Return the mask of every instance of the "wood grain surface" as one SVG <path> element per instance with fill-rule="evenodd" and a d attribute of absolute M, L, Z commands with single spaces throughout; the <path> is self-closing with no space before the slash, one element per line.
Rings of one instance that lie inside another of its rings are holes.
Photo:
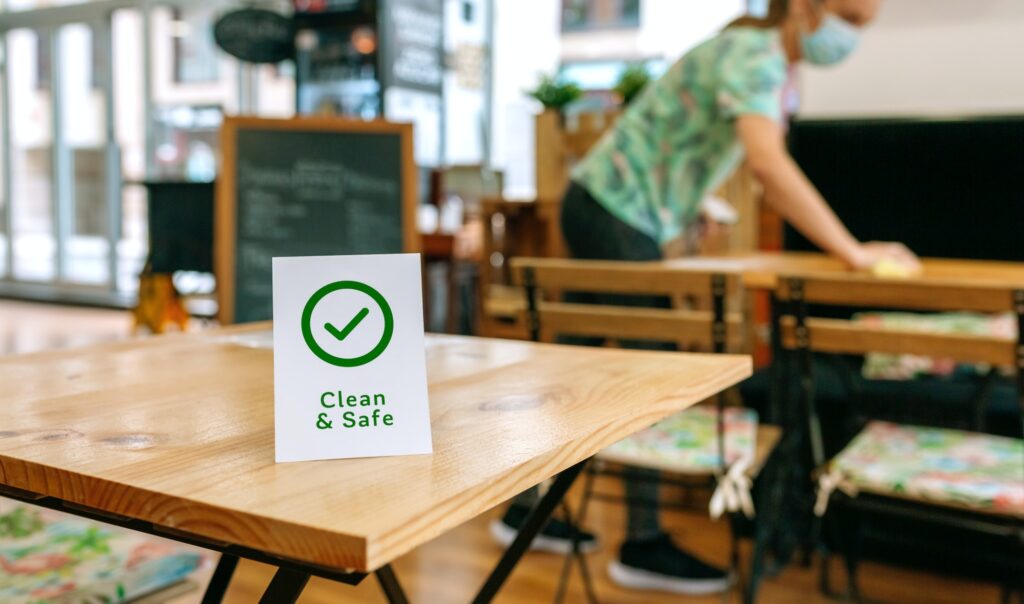
<path fill-rule="evenodd" d="M 807 322 L 810 348 L 815 351 L 829 353 L 862 355 L 873 352 L 926 356 L 953 360 L 962 363 L 980 363 L 1012 368 L 1016 363 L 1016 340 L 1001 336 L 948 333 L 933 333 L 888 327 L 877 327 L 849 320 L 809 318 Z M 793 317 L 782 317 L 782 345 L 789 349 L 796 349 L 797 343 Z"/>
<path fill-rule="evenodd" d="M 373 570 L 620 439 L 735 384 L 751 373 L 748 357 L 574 348 L 552 345 L 452 337 L 429 337 L 427 354 L 434 454 L 426 456 L 273 464 L 272 350 L 230 344 L 224 333 L 247 333 L 237 329 L 4 358 L 0 367 L 0 484 L 151 523 L 171 533 L 182 532 L 327 567 Z"/>
<path fill-rule="evenodd" d="M 997 283 L 981 279 L 951 278 L 940 278 L 935 275 L 892 279 L 885 279 L 849 272 L 830 275 L 813 275 L 806 277 L 799 274 L 795 280 L 789 275 L 781 273 L 776 291 L 778 299 L 787 300 L 791 298 L 790 288 L 794 281 L 801 285 L 804 300 L 811 304 L 869 307 L 896 309 L 944 311 L 956 310 L 989 313 L 1014 311 L 1014 289 L 1024 289 L 1024 284 L 1016 287 L 1011 282 Z"/>
<path fill-rule="evenodd" d="M 823 276 L 850 273 L 839 260 L 823 254 L 795 252 L 738 252 L 719 256 L 703 256 L 665 260 L 666 265 L 687 269 L 741 273 L 744 286 L 749 289 L 775 289 L 779 276 Z M 1024 287 L 1024 263 L 996 261 L 926 258 L 922 260 L 923 271 L 920 275 L 902 279 L 885 279 L 895 285 L 917 283 L 939 283 L 969 287 L 1001 286 Z"/>
<path fill-rule="evenodd" d="M 542 341 L 554 341 L 558 335 L 569 335 L 617 339 L 641 339 L 677 343 L 681 350 L 711 350 L 713 345 L 712 330 L 713 314 L 709 311 L 699 311 L 552 302 L 540 302 L 539 307 Z M 730 344 L 729 350 L 737 350 L 742 340 L 742 316 L 735 312 L 726 317 L 726 336 Z"/>
<path fill-rule="evenodd" d="M 542 258 L 514 258 L 510 260 L 514 285 L 526 285 L 526 270 L 532 270 L 534 284 L 541 288 L 552 288 L 562 291 L 573 291 L 674 296 L 679 295 L 707 297 L 712 296 L 712 279 L 716 272 L 699 268 L 692 268 L 672 262 L 643 262 Z M 734 293 L 741 287 L 735 270 L 721 272 L 726 295 Z"/>

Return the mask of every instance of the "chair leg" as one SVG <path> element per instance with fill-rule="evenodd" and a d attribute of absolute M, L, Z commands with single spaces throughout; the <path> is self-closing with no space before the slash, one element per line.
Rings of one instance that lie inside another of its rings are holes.
<path fill-rule="evenodd" d="M 591 604 L 598 604 L 593 580 L 585 557 L 582 553 L 578 553 L 577 558 L 580 566 L 580 570 L 588 602 Z M 579 516 L 579 521 L 581 530 L 585 520 L 592 497 L 595 472 L 591 471 L 585 475 L 584 480 L 583 496 L 580 503 Z M 578 550 L 578 544 L 574 547 Z"/>
<path fill-rule="evenodd" d="M 831 583 L 831 563 L 832 559 L 830 550 L 826 547 L 822 547 L 819 554 L 819 561 L 820 565 L 819 572 L 819 591 L 824 597 L 832 598 Z"/>
<path fill-rule="evenodd" d="M 847 575 L 847 587 L 848 597 L 855 602 L 860 602 L 861 598 L 859 590 L 858 573 L 862 543 L 861 532 L 861 515 L 859 511 L 851 509 L 849 522 L 845 523 L 844 530 L 845 535 L 843 553 Z"/>
<path fill-rule="evenodd" d="M 730 558 L 729 569 L 730 573 L 734 579 L 734 588 L 728 589 L 723 592 L 722 603 L 726 604 L 731 600 L 731 596 L 734 590 L 740 596 L 741 600 L 745 597 L 747 589 L 740 562 L 740 542 L 741 514 L 733 512 L 727 514 L 730 534 Z"/>
<path fill-rule="evenodd" d="M 577 540 L 574 534 L 573 539 L 572 548 L 565 555 L 554 600 L 554 604 L 563 604 L 568 587 L 572 565 L 578 549 Z M 564 501 L 561 503 L 565 520 L 571 527 L 576 527 L 569 515 L 567 506 Z"/>
<path fill-rule="evenodd" d="M 830 599 L 835 597 L 832 587 L 831 574 L 833 553 L 828 543 L 829 537 L 833 543 L 841 546 L 843 540 L 840 534 L 841 527 L 837 518 L 838 514 L 834 513 L 826 513 L 824 517 L 820 518 L 823 533 L 827 533 L 827 539 L 823 534 L 818 541 L 818 549 L 820 561 L 819 576 L 819 592 Z"/>
<path fill-rule="evenodd" d="M 565 600 L 571 575 L 573 561 L 578 562 L 587 600 L 592 604 L 598 604 L 592 578 L 584 555 L 581 551 L 577 531 L 582 529 L 589 503 L 592 496 L 593 488 L 594 472 L 589 468 L 585 470 L 583 492 L 578 515 L 574 518 L 568 504 L 563 500 L 561 504 L 565 520 L 572 530 L 572 547 L 565 557 L 554 601 L 555 604 L 561 604 Z"/>
<path fill-rule="evenodd" d="M 757 597 L 757 592 L 763 572 L 763 561 L 766 542 L 766 531 L 765 522 L 758 516 L 754 521 L 754 535 L 749 572 L 749 574 L 743 596 L 743 600 L 745 604 L 755 604 Z"/>
<path fill-rule="evenodd" d="M 765 556 L 781 522 L 781 514 L 783 495 L 782 485 L 784 478 L 780 470 L 779 461 L 770 456 L 756 483 L 759 510 L 753 521 L 753 543 L 748 580 L 743 598 L 744 604 L 755 604 L 761 579 L 765 573 Z"/>

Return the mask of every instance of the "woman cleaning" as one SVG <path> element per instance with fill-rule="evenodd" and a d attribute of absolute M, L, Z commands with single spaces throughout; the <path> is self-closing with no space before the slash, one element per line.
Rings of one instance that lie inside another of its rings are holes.
<path fill-rule="evenodd" d="M 811 241 L 855 270 L 874 268 L 881 263 L 917 270 L 919 260 L 901 243 L 861 243 L 847 230 L 789 154 L 784 141 L 784 94 L 792 67 L 801 62 L 827 67 L 842 62 L 858 46 L 861 30 L 875 18 L 881 0 L 771 0 L 765 18 L 743 17 L 681 58 L 658 80 L 647 86 L 615 125 L 575 168 L 562 205 L 562 231 L 573 258 L 648 261 L 664 258 L 664 251 L 698 223 L 702 201 L 744 160 L 764 188 L 767 203 Z M 627 536 L 608 572 L 613 580 L 624 587 L 694 594 L 721 592 L 730 586 L 728 573 L 679 548 L 662 529 L 656 510 L 635 505 L 628 507 Z M 538 495 L 529 491 L 518 498 L 491 530 L 499 540 L 509 543 Z M 570 548 L 572 527 L 554 519 L 534 543 L 534 548 L 564 552 Z M 627 496 L 633 500 L 657 500 L 657 484 L 638 470 L 626 479 Z M 584 551 L 597 546 L 594 535 L 579 534 Z"/>

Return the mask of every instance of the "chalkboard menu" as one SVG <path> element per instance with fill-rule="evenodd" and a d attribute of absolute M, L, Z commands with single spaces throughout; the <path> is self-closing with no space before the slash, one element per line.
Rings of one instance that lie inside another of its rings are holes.
<path fill-rule="evenodd" d="M 304 118 L 285 120 L 250 118 L 227 118 L 222 128 L 221 146 L 224 156 L 222 175 L 218 180 L 216 218 L 216 258 L 221 323 L 240 323 L 272 319 L 271 258 L 281 256 L 395 253 L 419 250 L 415 224 L 415 170 L 412 157 L 412 129 L 411 125 L 326 118 Z"/>

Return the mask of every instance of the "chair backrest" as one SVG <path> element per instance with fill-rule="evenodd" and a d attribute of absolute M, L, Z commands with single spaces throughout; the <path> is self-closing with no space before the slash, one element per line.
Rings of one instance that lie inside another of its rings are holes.
<path fill-rule="evenodd" d="M 558 336 L 582 336 L 612 340 L 643 340 L 676 343 L 683 350 L 695 348 L 717 352 L 736 347 L 742 340 L 742 320 L 739 314 L 726 312 L 726 301 L 740 290 L 739 276 L 706 271 L 671 268 L 657 262 L 636 262 L 538 258 L 513 258 L 511 262 L 514 283 L 524 287 L 527 295 L 527 323 L 532 339 L 539 341 L 552 341 Z M 625 302 L 621 304 L 603 304 L 560 301 L 560 295 L 566 292 L 665 297 L 672 301 L 668 308 L 651 308 L 632 306 Z"/>
<path fill-rule="evenodd" d="M 1024 313 L 1024 290 L 994 284 L 977 286 L 954 282 L 902 282 L 852 274 L 823 276 L 781 277 L 776 290 L 776 299 L 790 308 L 782 311 L 782 346 L 791 349 L 806 348 L 812 351 L 843 354 L 892 353 L 948 358 L 963 363 L 980 363 L 1017 368 L 1024 356 L 1024 351 L 1019 350 L 1018 340 L 993 335 L 928 333 L 918 330 L 874 327 L 849 320 L 808 317 L 807 305 L 880 308 L 919 311 L 965 311 L 983 313 L 1013 312 L 1019 315 Z"/>
<path fill-rule="evenodd" d="M 1013 368 L 1016 372 L 1019 405 L 1024 413 L 1024 289 L 995 284 L 983 285 L 952 281 L 910 281 L 886 280 L 852 273 L 847 275 L 805 276 L 780 276 L 775 292 L 779 321 L 776 327 L 782 347 L 799 353 L 804 412 L 807 416 L 812 457 L 818 465 L 824 462 L 824 450 L 815 402 L 812 352 L 856 355 L 875 353 L 908 354 L 949 359 L 962 363 L 971 363 Z M 920 330 L 869 325 L 849 319 L 808 317 L 808 306 L 864 307 L 918 311 L 931 311 L 993 313 L 1013 312 L 1017 319 L 1017 337 L 981 334 L 928 333 Z"/>

